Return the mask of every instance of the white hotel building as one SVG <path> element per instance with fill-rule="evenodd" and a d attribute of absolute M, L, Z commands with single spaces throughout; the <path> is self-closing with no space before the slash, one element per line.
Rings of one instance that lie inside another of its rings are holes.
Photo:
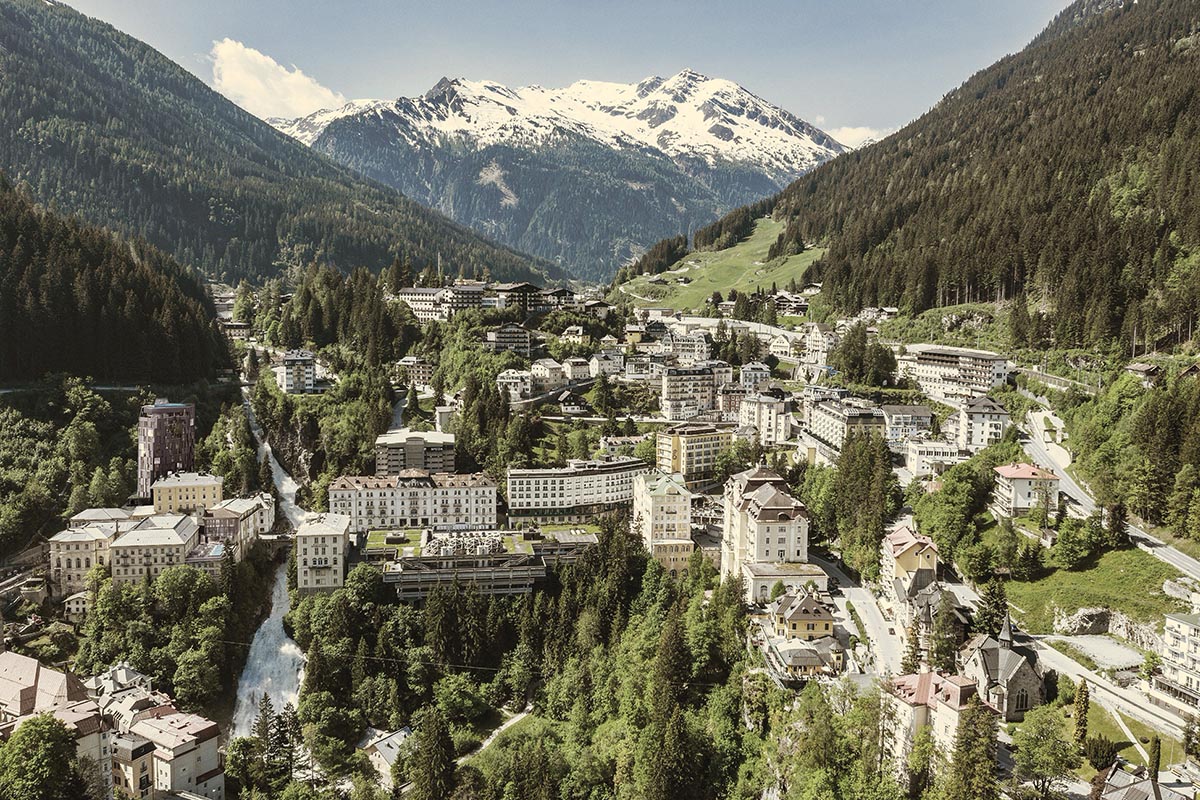
<path fill-rule="evenodd" d="M 351 533 L 385 530 L 428 528 L 446 530 L 464 530 L 494 528 L 496 524 L 496 483 L 482 473 L 466 474 L 434 473 L 413 469 L 394 476 L 343 476 L 336 479 L 329 487 L 329 507 L 331 512 L 349 517 Z"/>
<path fill-rule="evenodd" d="M 905 354 L 897 358 L 899 375 L 916 380 L 923 392 L 933 398 L 945 400 L 961 400 L 979 396 L 1004 383 L 1009 371 L 1007 359 L 1002 355 L 989 351 L 924 344 L 908 345 Z"/>
<path fill-rule="evenodd" d="M 611 511 L 633 500 L 633 478 L 648 471 L 651 467 L 639 458 L 624 457 L 604 460 L 569 460 L 566 467 L 541 469 L 510 468 L 507 474 L 509 518 L 540 522 L 563 521 L 583 521 L 597 514 Z"/>

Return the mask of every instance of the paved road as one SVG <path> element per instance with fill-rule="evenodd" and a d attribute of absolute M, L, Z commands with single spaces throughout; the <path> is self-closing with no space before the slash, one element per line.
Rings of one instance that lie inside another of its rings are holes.
<path fill-rule="evenodd" d="M 1085 515 L 1090 515 L 1096 511 L 1098 507 L 1094 499 L 1087 490 L 1076 481 L 1065 469 L 1066 465 L 1047 448 L 1036 435 L 1031 435 L 1023 443 L 1026 453 L 1039 464 L 1053 466 L 1060 477 L 1060 489 L 1078 503 Z M 1127 530 L 1130 539 L 1144 550 L 1188 576 L 1200 581 L 1200 561 L 1182 552 L 1137 526 L 1129 523 Z"/>
<path fill-rule="evenodd" d="M 854 582 L 840 569 L 828 561 L 811 555 L 811 560 L 819 565 L 831 576 L 837 580 L 842 590 L 843 598 L 853 604 L 866 630 L 862 631 L 870 641 L 871 650 L 877 659 L 873 671 L 878 674 L 899 674 L 904 652 L 898 634 L 888 632 L 890 627 L 894 630 L 884 618 L 871 591 Z M 845 607 L 840 601 L 838 606 Z"/>

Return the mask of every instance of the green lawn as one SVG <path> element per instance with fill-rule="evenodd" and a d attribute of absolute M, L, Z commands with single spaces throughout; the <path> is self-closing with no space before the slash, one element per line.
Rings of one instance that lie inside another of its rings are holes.
<path fill-rule="evenodd" d="M 1177 571 L 1148 554 L 1136 549 L 1123 549 L 1104 553 L 1097 561 L 1077 571 L 1055 570 L 1034 582 L 1010 581 L 1006 586 L 1008 599 L 1018 610 L 1018 616 L 1023 628 L 1032 633 L 1051 633 L 1056 607 L 1070 614 L 1084 607 L 1104 607 L 1121 610 L 1135 620 L 1153 624 L 1161 629 L 1164 613 L 1186 610 L 1182 603 L 1165 595 L 1162 590 L 1163 580 L 1180 577 Z"/>
<path fill-rule="evenodd" d="M 758 287 L 769 288 L 773 282 L 782 289 L 794 278 L 801 285 L 808 267 L 824 253 L 824 249 L 812 249 L 791 257 L 767 263 L 767 252 L 784 228 L 784 224 L 771 219 L 762 219 L 756 223 L 754 231 L 746 240 L 726 250 L 711 252 L 704 251 L 691 253 L 671 269 L 688 268 L 684 273 L 664 273 L 660 276 L 668 282 L 667 286 L 656 286 L 648 283 L 649 276 L 640 276 L 626 285 L 630 293 L 651 299 L 645 301 L 632 296 L 636 305 L 666 306 L 682 310 L 699 309 L 715 290 L 726 296 L 731 288 L 750 291 Z M 692 281 L 685 285 L 676 282 L 682 276 Z"/>
<path fill-rule="evenodd" d="M 404 546 L 415 546 L 420 544 L 421 530 L 408 530 L 406 531 L 372 531 L 368 533 L 367 542 L 367 547 Z M 398 542 L 396 537 L 403 536 L 403 542 Z M 393 537 L 392 543 L 387 541 L 388 537 Z"/>

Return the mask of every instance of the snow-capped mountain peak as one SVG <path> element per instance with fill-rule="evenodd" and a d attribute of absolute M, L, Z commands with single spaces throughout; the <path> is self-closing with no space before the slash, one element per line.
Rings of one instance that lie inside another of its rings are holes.
<path fill-rule="evenodd" d="M 617 148 L 651 148 L 675 160 L 749 164 L 780 180 L 788 180 L 847 149 L 828 135 L 786 111 L 768 103 L 732 81 L 708 77 L 688 68 L 668 78 L 653 76 L 633 84 L 581 80 L 561 89 L 528 86 L 514 89 L 492 81 L 443 78 L 422 96 L 391 101 L 355 100 L 338 109 L 323 110 L 297 120 L 268 120 L 278 129 L 311 146 L 331 123 L 346 117 L 378 115 L 401 139 L 417 144 L 444 137 L 457 137 L 478 148 L 502 143 L 533 148 L 564 136 L 579 136 Z"/>

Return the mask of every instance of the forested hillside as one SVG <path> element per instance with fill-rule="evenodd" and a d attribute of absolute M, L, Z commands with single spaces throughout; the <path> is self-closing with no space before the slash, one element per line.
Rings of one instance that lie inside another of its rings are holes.
<path fill-rule="evenodd" d="M 36 198 L 128 235 L 140 236 L 172 253 L 180 261 L 226 280 L 275 274 L 282 266 L 321 261 L 346 269 L 359 265 L 378 270 L 398 256 L 412 261 L 418 270 L 440 258 L 448 272 L 472 275 L 487 267 L 499 278 L 533 278 L 536 265 L 527 257 L 493 244 L 391 190 L 358 177 L 294 141 L 234 105 L 149 46 L 63 5 L 35 0 L 0 0 L 0 166 L 18 183 L 28 183 Z"/>
<path fill-rule="evenodd" d="M 211 300 L 194 277 L 163 253 L 141 242 L 126 242 L 101 229 L 45 211 L 11 187 L 0 174 L 0 381 L 25 380 L 60 371 L 107 381 L 131 380 L 173 384 L 209 377 L 229 360 L 225 342 L 216 328 Z"/>
<path fill-rule="evenodd" d="M 1151 344 L 1188 338 L 1192 335 L 1200 289 L 1200 110 L 1200 5 L 1182 0 L 1149 0 L 1121 5 L 1081 0 L 1066 10 L 1028 47 L 973 76 L 928 113 L 884 141 L 833 160 L 792 184 L 775 199 L 774 216 L 788 223 L 770 255 L 785 255 L 802 242 L 829 244 L 818 270 L 827 297 L 844 310 L 870 305 L 898 305 L 912 314 L 933 306 L 975 301 L 1004 301 L 1023 294 L 1049 311 L 1056 345 L 1113 342 Z"/>

